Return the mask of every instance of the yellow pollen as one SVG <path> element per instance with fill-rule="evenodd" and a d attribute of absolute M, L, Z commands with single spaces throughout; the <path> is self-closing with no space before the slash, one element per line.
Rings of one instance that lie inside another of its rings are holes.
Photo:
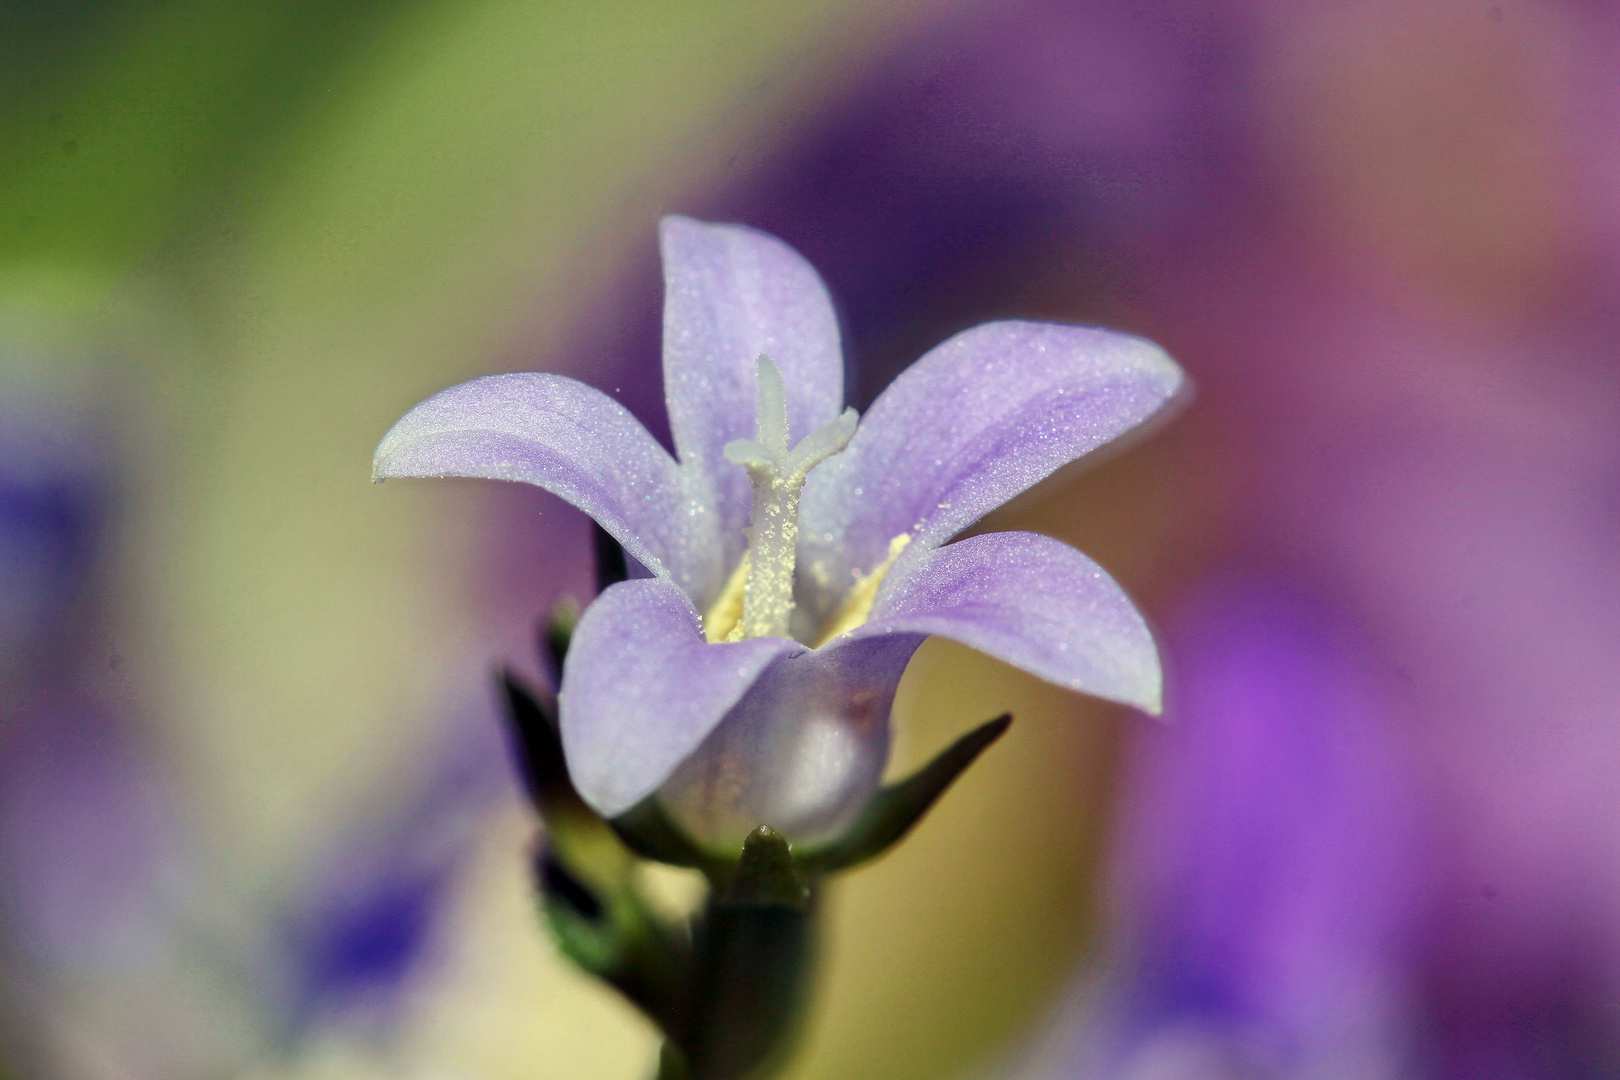
<path fill-rule="evenodd" d="M 745 588 L 748 579 L 751 559 L 745 552 L 724 586 L 705 614 L 703 620 L 706 642 L 715 643 L 741 639 L 741 619 L 744 607 Z"/>
<path fill-rule="evenodd" d="M 869 617 L 876 593 L 888 571 L 911 540 L 910 534 L 900 534 L 890 540 L 887 557 L 868 574 L 858 578 L 814 644 L 819 647 L 836 637 L 849 632 L 865 623 Z"/>

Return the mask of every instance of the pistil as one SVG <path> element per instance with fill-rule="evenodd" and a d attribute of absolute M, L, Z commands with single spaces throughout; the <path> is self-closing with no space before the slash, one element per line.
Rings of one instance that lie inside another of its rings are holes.
<path fill-rule="evenodd" d="M 785 394 L 780 369 L 763 353 L 757 360 L 757 439 L 728 442 L 723 451 L 728 460 L 747 468 L 753 490 L 750 542 L 742 618 L 726 637 L 737 640 L 768 636 L 789 636 L 798 531 L 798 500 L 809 470 L 845 448 L 856 430 L 858 415 L 851 407 L 789 449 Z"/>

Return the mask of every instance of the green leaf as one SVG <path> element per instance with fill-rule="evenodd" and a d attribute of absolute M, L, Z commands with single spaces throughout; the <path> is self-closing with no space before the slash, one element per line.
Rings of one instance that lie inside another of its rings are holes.
<path fill-rule="evenodd" d="M 694 977 L 691 943 L 686 927 L 666 923 L 652 911 L 628 878 L 606 888 L 577 873 L 566 859 L 547 849 L 538 855 L 536 871 L 547 920 L 561 951 L 580 968 L 613 986 L 667 1033 L 685 1029 L 689 990 Z"/>
<path fill-rule="evenodd" d="M 546 916 L 560 949 L 580 968 L 599 977 L 611 979 L 623 966 L 625 949 L 616 928 L 610 920 L 606 902 L 592 887 L 578 877 L 549 850 L 538 855 L 537 877 Z"/>

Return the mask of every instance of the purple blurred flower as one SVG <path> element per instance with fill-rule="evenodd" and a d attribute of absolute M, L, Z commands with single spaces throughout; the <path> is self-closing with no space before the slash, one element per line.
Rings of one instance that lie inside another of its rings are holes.
<path fill-rule="evenodd" d="M 381 1043 L 399 1029 L 441 943 L 451 896 L 495 804 L 511 794 L 510 777 L 495 726 L 455 721 L 419 777 L 396 769 L 389 808 L 370 797 L 344 808 L 348 822 L 314 841 L 311 855 L 244 899 L 242 880 L 187 827 L 180 791 L 128 726 L 82 705 L 33 718 L 0 754 L 0 975 L 0 1016 L 22 1029 L 4 1048 L 33 1075 L 76 1075 L 68 1065 L 75 1044 L 90 1044 L 129 1077 L 234 1074 L 256 1062 L 294 1055 L 336 1033 Z"/>
<path fill-rule="evenodd" d="M 1377 1077 L 1403 1073 L 1411 1001 L 1412 923 L 1426 888 L 1412 770 L 1374 672 L 1381 666 L 1359 642 L 1353 628 L 1308 593 L 1270 578 L 1244 575 L 1217 581 L 1185 606 L 1169 634 L 1177 659 L 1170 725 L 1138 733 L 1118 844 L 1123 945 L 1110 969 L 1078 1057 L 1062 1074 L 1163 1078 L 1224 1076 Z"/>
<path fill-rule="evenodd" d="M 92 426 L 70 408 L 7 385 L 0 387 L 0 584 L 0 721 L 10 719 L 71 676 L 74 637 L 82 628 L 96 556 L 112 508 L 104 452 Z"/>
<path fill-rule="evenodd" d="M 109 665 L 102 569 L 120 495 L 104 411 L 91 402 L 75 406 L 8 384 L 0 385 L 0 863 L 0 1058 L 8 1075 L 161 1077 L 239 1074 L 255 1063 L 295 1054 L 337 1032 L 385 1039 L 407 1013 L 411 991 L 428 970 L 455 884 L 493 808 L 513 791 L 499 730 L 463 707 L 420 769 L 395 768 L 386 794 L 355 800 L 330 835 L 312 836 L 309 862 L 246 888 L 231 859 L 212 853 L 187 817 L 184 789 L 166 768 L 139 714 L 140 687 L 114 654 Z"/>
<path fill-rule="evenodd" d="M 1052 539 L 1026 533 L 987 534 L 942 547 L 952 536 L 1055 470 L 1143 422 L 1179 389 L 1181 372 L 1156 346 L 1139 339 L 1089 328 L 1022 322 L 986 323 L 936 347 L 881 394 L 860 424 L 843 403 L 843 366 L 833 306 L 815 270 L 783 242 L 749 229 L 667 218 L 660 233 L 665 265 L 664 380 L 676 458 L 622 407 L 596 390 L 560 375 L 514 374 L 481 378 L 443 392 L 409 412 L 380 442 L 375 477 L 468 476 L 527 481 L 552 491 L 589 513 L 652 574 L 608 589 L 577 628 L 561 695 L 563 740 L 576 785 L 598 811 L 613 817 L 655 791 L 703 841 L 729 847 L 762 821 L 801 841 L 836 835 L 877 787 L 888 754 L 891 698 L 911 654 L 930 633 L 954 638 L 1056 683 L 1157 712 L 1160 674 L 1151 635 L 1123 592 L 1090 560 Z"/>
<path fill-rule="evenodd" d="M 297 1035 L 337 1020 L 361 1020 L 384 1034 L 402 1017 L 404 998 L 430 964 L 441 939 L 446 908 L 492 810 L 513 795 L 513 784 L 499 728 L 458 709 L 411 780 L 390 784 L 399 801 L 384 813 L 371 815 L 326 846 L 305 870 L 300 889 L 284 904 L 284 936 L 277 953 L 282 962 L 279 1010 Z"/>

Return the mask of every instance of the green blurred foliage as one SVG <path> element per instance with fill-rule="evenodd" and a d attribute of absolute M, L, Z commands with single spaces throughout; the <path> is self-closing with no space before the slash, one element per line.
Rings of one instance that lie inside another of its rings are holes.
<path fill-rule="evenodd" d="M 0 14 L 0 71 L 0 251 L 9 256 L 117 267 L 133 260 L 169 235 L 225 182 L 247 180 L 295 117 L 302 116 L 365 42 L 413 5 L 397 0 L 321 0 L 143 2 L 13 3 Z"/>

